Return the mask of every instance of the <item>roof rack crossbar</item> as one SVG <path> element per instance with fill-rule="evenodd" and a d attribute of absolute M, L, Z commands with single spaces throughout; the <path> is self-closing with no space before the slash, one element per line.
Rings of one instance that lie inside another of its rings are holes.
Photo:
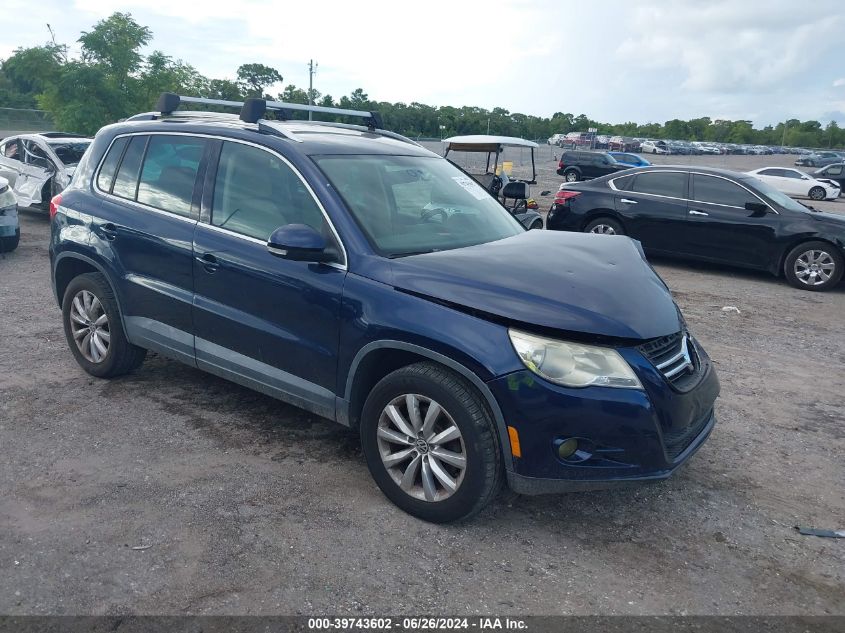
<path fill-rule="evenodd" d="M 280 112 L 289 111 L 304 111 L 342 116 L 359 117 L 365 118 L 367 127 L 371 129 L 381 128 L 383 124 L 380 114 L 374 111 L 366 111 L 282 102 L 251 98 L 244 102 L 177 95 L 173 93 L 161 93 L 157 105 L 158 111 L 163 115 L 170 115 L 183 103 L 190 103 L 226 107 L 241 108 L 241 119 L 250 123 L 255 123 L 262 117 L 265 110 L 271 110 Z"/>

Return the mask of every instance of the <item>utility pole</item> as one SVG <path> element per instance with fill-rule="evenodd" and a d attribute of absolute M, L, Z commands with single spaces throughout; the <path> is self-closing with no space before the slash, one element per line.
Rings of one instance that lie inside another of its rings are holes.
<path fill-rule="evenodd" d="M 318 65 L 311 59 L 308 64 L 309 70 L 309 80 L 308 103 L 309 105 L 313 105 L 313 77 L 316 72 Z M 308 117 L 309 121 L 313 119 L 313 113 L 309 110 Z"/>
<path fill-rule="evenodd" d="M 782 147 L 785 146 L 785 138 L 788 125 L 788 121 L 785 121 L 784 123 L 784 127 L 782 141 Z"/>

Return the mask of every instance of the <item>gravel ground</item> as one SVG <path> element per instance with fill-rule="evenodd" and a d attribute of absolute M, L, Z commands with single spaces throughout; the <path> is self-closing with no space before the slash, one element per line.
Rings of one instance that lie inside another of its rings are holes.
<path fill-rule="evenodd" d="M 723 387 L 716 430 L 701 451 L 670 481 L 633 490 L 500 500 L 471 523 L 447 526 L 426 525 L 397 510 L 380 494 L 367 472 L 357 437 L 338 425 L 153 354 L 135 374 L 110 382 L 87 377 L 66 348 L 57 307 L 51 296 L 47 255 L 48 223 L 43 214 L 24 211 L 20 249 L 0 260 L 0 451 L 0 614 L 316 614 L 845 614 L 845 541 L 797 535 L 792 525 L 845 528 L 845 406 L 845 336 L 841 331 L 845 286 L 824 294 L 804 293 L 764 274 L 658 261 L 655 266 L 673 290 L 691 326 L 717 364 Z M 729 157 L 715 161 L 748 169 L 761 164 L 785 164 L 789 157 Z M 559 184 L 550 155 L 541 165 L 543 188 Z M 727 305 L 739 307 L 740 314 L 721 311 Z"/>

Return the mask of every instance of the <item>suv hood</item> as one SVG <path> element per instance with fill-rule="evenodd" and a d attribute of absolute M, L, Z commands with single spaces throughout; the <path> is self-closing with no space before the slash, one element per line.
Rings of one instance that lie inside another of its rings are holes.
<path fill-rule="evenodd" d="M 394 286 L 399 289 L 487 313 L 508 320 L 557 330 L 609 337 L 644 340 L 676 333 L 682 328 L 680 315 L 666 286 L 642 256 L 638 243 L 627 237 L 533 230 L 511 238 L 465 248 L 400 258 L 391 261 Z"/>

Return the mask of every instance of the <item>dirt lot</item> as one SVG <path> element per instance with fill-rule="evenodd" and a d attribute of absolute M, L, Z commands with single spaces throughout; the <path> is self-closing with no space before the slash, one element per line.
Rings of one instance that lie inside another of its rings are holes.
<path fill-rule="evenodd" d="M 136 374 L 111 382 L 89 378 L 68 353 L 49 285 L 47 221 L 43 214 L 22 212 L 22 246 L 0 261 L 0 550 L 0 613 L 77 614 L 156 613 L 527 614 L 845 614 L 845 541 L 797 535 L 792 525 L 845 528 L 845 404 L 845 335 L 842 331 L 845 285 L 827 294 L 804 293 L 766 275 L 658 261 L 655 266 L 672 288 L 691 325 L 716 362 L 724 390 L 717 406 L 719 422 L 709 442 L 671 481 L 635 490 L 502 500 L 468 525 L 438 526 L 424 524 L 396 510 L 371 482 L 355 435 L 327 421 L 153 354 Z M 731 157 L 695 160 L 750 167 L 791 162 L 790 157 Z M 541 164 L 545 188 L 557 188 L 550 155 Z M 737 306 L 741 314 L 722 312 L 722 306 Z M 845 210 L 844 200 L 826 206 Z"/>

